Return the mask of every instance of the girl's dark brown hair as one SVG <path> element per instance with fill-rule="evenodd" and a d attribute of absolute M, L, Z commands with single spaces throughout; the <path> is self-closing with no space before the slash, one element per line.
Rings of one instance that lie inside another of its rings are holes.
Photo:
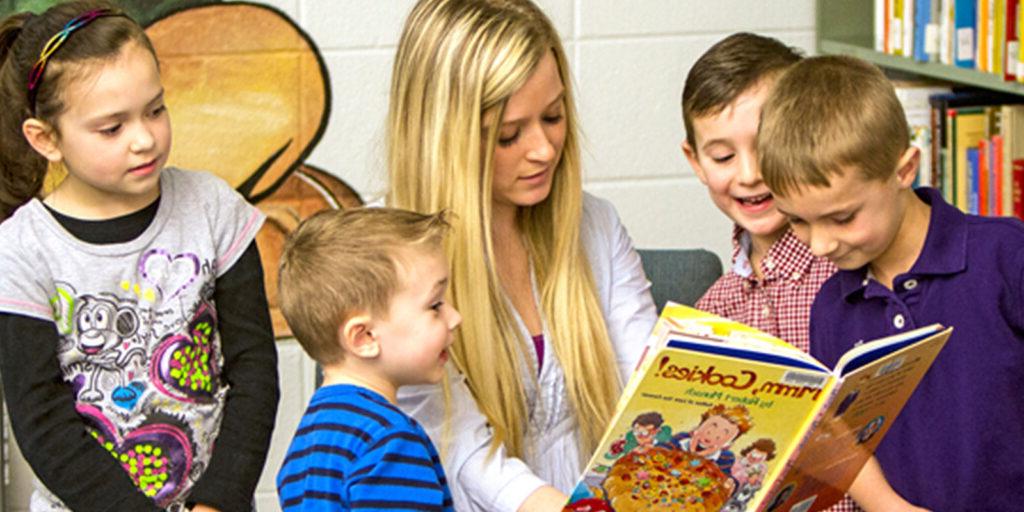
<path fill-rule="evenodd" d="M 34 107 L 30 102 L 28 87 L 29 76 L 47 42 L 71 20 L 91 10 L 102 9 L 120 10 L 105 0 L 79 0 L 57 4 L 38 16 L 27 12 L 12 15 L 0 22 L 0 100 L 3 106 L 0 110 L 0 221 L 5 220 L 15 209 L 39 194 L 48 168 L 47 160 L 34 151 L 22 134 L 22 125 L 27 118 L 37 118 L 56 130 L 56 119 L 66 108 L 63 91 L 70 82 L 89 71 L 72 65 L 89 61 L 104 61 L 115 57 L 127 42 L 137 42 L 155 55 L 152 45 L 141 26 L 125 15 L 103 16 L 74 31 L 49 59 L 41 82 L 36 91 Z"/>

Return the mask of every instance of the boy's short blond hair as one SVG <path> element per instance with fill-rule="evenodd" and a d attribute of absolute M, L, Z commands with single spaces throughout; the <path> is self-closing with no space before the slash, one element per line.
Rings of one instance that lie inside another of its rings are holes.
<path fill-rule="evenodd" d="M 691 148 L 697 149 L 693 121 L 698 118 L 717 115 L 748 90 L 768 79 L 773 79 L 802 58 L 800 50 L 786 45 L 776 39 L 747 32 L 739 32 L 726 37 L 709 48 L 693 65 L 687 75 L 682 93 L 682 108 L 687 140 Z"/>
<path fill-rule="evenodd" d="M 806 59 L 794 65 L 779 79 L 774 90 L 764 104 L 758 139 L 758 151 L 763 179 L 774 194 L 783 195 L 807 186 L 830 187 L 830 178 L 852 168 L 867 180 L 883 180 L 893 176 L 900 158 L 909 146 L 909 131 L 904 112 L 891 83 L 877 67 L 860 59 L 846 56 L 821 56 Z"/>
<path fill-rule="evenodd" d="M 398 263 L 407 251 L 428 250 L 442 250 L 443 237 L 449 226 L 445 212 L 429 215 L 391 208 L 358 208 L 346 210 L 325 210 L 314 215 L 302 222 L 286 241 L 280 261 L 279 282 L 279 299 L 281 311 L 299 342 L 310 356 L 320 364 L 336 364 L 344 358 L 344 352 L 338 337 L 338 328 L 355 314 L 365 312 L 386 317 L 392 298 L 402 287 L 398 274 Z"/>

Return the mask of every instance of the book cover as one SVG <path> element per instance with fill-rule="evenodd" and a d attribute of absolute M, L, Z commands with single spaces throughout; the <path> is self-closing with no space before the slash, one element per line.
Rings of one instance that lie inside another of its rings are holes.
<path fill-rule="evenodd" d="M 590 460 L 564 510 L 575 512 L 653 510 L 755 511 L 791 501 L 799 495 L 804 511 L 826 509 L 842 494 L 873 450 L 952 331 L 935 325 L 855 347 L 832 370 L 783 341 L 733 321 L 672 303 L 665 307 L 651 337 L 652 345 L 629 381 L 603 439 Z"/>

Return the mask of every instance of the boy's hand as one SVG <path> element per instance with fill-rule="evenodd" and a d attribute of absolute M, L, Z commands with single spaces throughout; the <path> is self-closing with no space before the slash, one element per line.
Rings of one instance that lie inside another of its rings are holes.
<path fill-rule="evenodd" d="M 220 512 L 219 510 L 209 506 L 201 504 L 196 504 L 191 508 L 191 512 Z"/>
<path fill-rule="evenodd" d="M 929 510 L 911 504 L 896 492 L 889 484 L 876 458 L 872 456 L 867 462 L 850 487 L 849 494 L 865 512 L 926 512 Z"/>
<path fill-rule="evenodd" d="M 539 488 L 528 496 L 519 508 L 517 512 L 560 512 L 568 500 L 568 497 L 553 487 L 549 486 L 544 486 Z"/>

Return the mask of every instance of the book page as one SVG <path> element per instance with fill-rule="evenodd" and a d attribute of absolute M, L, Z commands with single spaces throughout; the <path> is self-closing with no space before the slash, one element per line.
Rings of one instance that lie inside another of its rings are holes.
<path fill-rule="evenodd" d="M 830 405 L 822 414 L 793 463 L 793 467 L 773 490 L 767 510 L 801 512 L 821 510 L 841 499 L 861 468 L 873 452 L 949 337 L 951 327 L 937 333 L 934 325 L 901 336 L 868 343 L 844 357 L 843 361 L 859 361 L 864 364 L 847 364 L 848 375 L 842 379 L 833 394 Z M 921 333 L 931 333 L 922 339 Z"/>
<path fill-rule="evenodd" d="M 622 510 L 730 510 L 754 510 L 764 498 L 766 484 L 773 480 L 824 402 L 832 379 L 830 373 L 796 358 L 779 357 L 770 361 L 761 359 L 766 353 L 732 349 L 720 342 L 709 342 L 693 336 L 672 335 L 661 350 L 654 353 L 631 395 L 626 396 L 605 437 L 587 467 L 566 508 L 573 511 Z"/>

